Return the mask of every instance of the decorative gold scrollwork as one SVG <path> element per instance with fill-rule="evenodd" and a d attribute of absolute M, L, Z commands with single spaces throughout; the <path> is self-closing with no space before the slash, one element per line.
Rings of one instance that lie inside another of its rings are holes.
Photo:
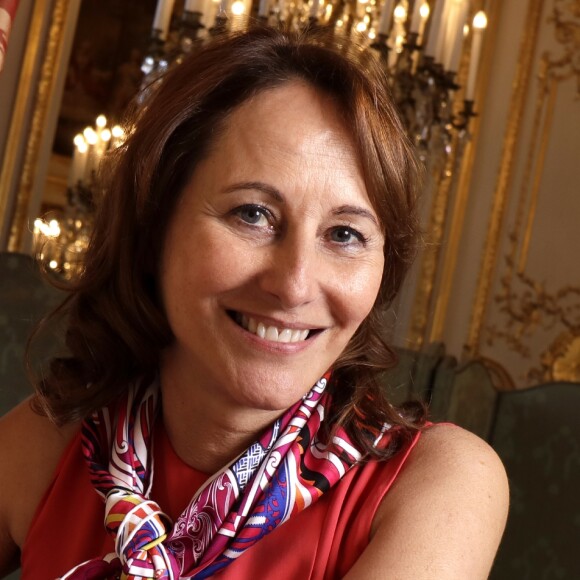
<path fill-rule="evenodd" d="M 545 380 L 580 382 L 580 334 L 575 334 L 572 332 L 565 332 L 560 335 L 557 338 L 547 351 L 542 356 L 542 366 L 538 369 L 533 369 Z"/>
<path fill-rule="evenodd" d="M 554 26 L 556 39 L 564 50 L 561 57 L 550 62 L 549 66 L 551 73 L 559 80 L 564 80 L 576 76 L 578 96 L 580 97 L 580 2 L 577 0 L 554 0 L 555 3 L 553 13 L 549 20 Z"/>
<path fill-rule="evenodd" d="M 527 340 L 540 329 L 547 331 L 560 327 L 567 328 L 540 356 L 540 365 L 529 370 L 526 377 L 530 382 L 543 382 L 553 380 L 580 380 L 580 288 L 569 286 L 564 287 L 554 292 L 547 291 L 544 284 L 538 283 L 524 273 L 518 271 L 514 278 L 505 275 L 502 279 L 502 291 L 494 298 L 501 312 L 507 320 L 503 329 L 491 324 L 487 329 L 487 342 L 492 345 L 497 338 L 503 340 L 511 350 L 528 359 L 532 356 Z M 508 258 L 508 269 L 513 273 L 514 263 Z"/>
<path fill-rule="evenodd" d="M 538 79 L 538 93 L 527 162 L 514 221 L 510 231 L 504 272 L 500 279 L 500 288 L 494 298 L 501 321 L 485 327 L 485 338 L 489 347 L 500 339 L 513 352 L 528 360 L 532 359 L 532 336 L 536 345 L 538 332 L 551 337 L 557 332 L 557 337 L 540 355 L 539 364 L 525 372 L 525 378 L 531 383 L 550 381 L 580 381 L 580 287 L 569 285 L 550 291 L 526 272 L 527 257 L 536 207 L 540 180 L 550 131 L 558 84 L 576 77 L 580 99 L 580 5 L 577 1 L 554 0 L 553 9 L 549 20 L 554 26 L 556 39 L 563 49 L 557 58 L 545 51 L 541 57 Z M 540 143 L 536 153 L 535 143 Z M 525 220 L 526 204 L 528 216 Z"/>

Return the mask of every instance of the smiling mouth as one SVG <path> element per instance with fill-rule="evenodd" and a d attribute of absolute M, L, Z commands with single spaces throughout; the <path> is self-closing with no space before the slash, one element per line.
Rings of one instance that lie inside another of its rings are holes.
<path fill-rule="evenodd" d="M 228 311 L 228 314 L 236 323 L 247 331 L 261 338 L 272 342 L 287 343 L 295 343 L 304 341 L 313 336 L 321 331 L 320 329 L 295 329 L 266 325 L 249 316 L 233 311 Z"/>

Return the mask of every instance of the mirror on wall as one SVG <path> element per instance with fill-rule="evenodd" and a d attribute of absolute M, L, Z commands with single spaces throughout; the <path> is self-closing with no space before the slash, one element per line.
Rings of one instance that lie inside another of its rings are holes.
<path fill-rule="evenodd" d="M 124 109 L 141 84 L 141 64 L 151 42 L 151 33 L 158 0 L 51 0 L 41 3 L 30 0 L 20 0 L 2 80 L 0 103 L 7 116 L 0 128 L 0 248 L 4 251 L 32 253 L 34 249 L 35 223 L 42 216 L 63 212 L 69 200 L 73 145 L 73 139 L 87 127 L 94 126 L 97 116 L 104 115 L 111 126 L 122 118 Z"/>
<path fill-rule="evenodd" d="M 64 85 L 40 208 L 40 215 L 62 211 L 67 202 L 67 187 L 72 177 L 72 162 L 75 136 L 82 133 L 86 127 L 95 127 L 97 117 L 104 115 L 107 126 L 112 127 L 121 121 L 127 106 L 138 90 L 142 79 L 141 64 L 147 48 L 157 0 L 127 0 L 120 2 L 113 0 L 83 0 L 81 3 L 69 61 L 66 68 Z"/>

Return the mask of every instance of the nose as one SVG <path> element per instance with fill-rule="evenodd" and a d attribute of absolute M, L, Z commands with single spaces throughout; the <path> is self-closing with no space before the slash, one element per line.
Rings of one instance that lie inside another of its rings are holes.
<path fill-rule="evenodd" d="M 319 290 L 320 272 L 318 256 L 315 242 L 307 240 L 297 235 L 286 235 L 271 246 L 259 279 L 259 285 L 261 290 L 276 299 L 279 305 L 285 309 L 292 309 L 309 303 L 315 300 Z"/>

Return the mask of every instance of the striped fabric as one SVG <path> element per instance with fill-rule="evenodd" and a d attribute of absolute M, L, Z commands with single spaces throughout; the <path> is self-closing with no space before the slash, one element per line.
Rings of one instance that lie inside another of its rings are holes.
<path fill-rule="evenodd" d="M 124 580 L 155 579 L 207 578 L 226 567 L 268 533 L 316 501 L 337 482 L 362 457 L 342 429 L 337 432 L 331 446 L 322 445 L 317 436 L 329 404 L 329 396 L 325 389 L 329 376 L 324 376 L 304 398 L 289 409 L 255 442 L 231 463 L 215 474 L 198 491 L 174 525 L 149 496 L 152 482 L 151 432 L 158 409 L 159 389 L 157 382 L 132 386 L 121 402 L 93 414 L 83 425 L 83 450 L 95 489 L 105 499 L 105 527 L 115 539 L 115 553 L 83 563 L 64 575 L 62 579 L 119 578 Z"/>

